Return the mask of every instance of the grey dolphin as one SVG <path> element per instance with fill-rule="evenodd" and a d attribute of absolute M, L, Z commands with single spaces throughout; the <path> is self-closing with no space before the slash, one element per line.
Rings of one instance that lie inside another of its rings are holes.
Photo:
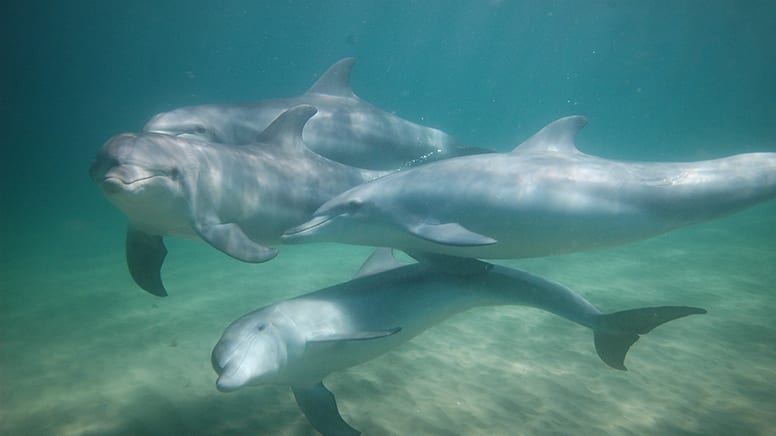
<path fill-rule="evenodd" d="M 275 257 L 277 250 L 266 245 L 279 243 L 283 230 L 305 221 L 320 204 L 344 190 L 384 174 L 350 167 L 326 159 L 305 148 L 301 135 L 304 124 L 316 111 L 312 106 L 299 106 L 281 114 L 250 146 L 229 146 L 153 133 L 123 134 L 113 137 L 102 147 L 90 169 L 91 178 L 97 183 L 108 200 L 128 216 L 130 222 L 126 242 L 127 261 L 132 278 L 144 289 L 158 296 L 167 295 L 161 280 L 160 271 L 166 252 L 162 237 L 171 236 L 203 240 L 226 254 L 246 262 L 263 262 Z"/>
<path fill-rule="evenodd" d="M 218 375 L 217 388 L 225 393 L 249 385 L 281 384 L 291 386 L 298 404 L 313 426 L 324 435 L 359 434 L 339 414 L 334 396 L 321 382 L 329 373 L 374 359 L 455 314 L 476 306 L 499 305 L 522 305 L 535 307 L 555 314 L 593 330 L 596 351 L 602 360 L 611 367 L 624 370 L 624 358 L 631 345 L 643 334 L 666 322 L 689 315 L 706 313 L 702 308 L 675 306 L 642 308 L 604 315 L 583 297 L 565 286 L 527 272 L 470 259 L 452 259 L 453 265 L 444 265 L 445 259 L 436 258 L 435 262 L 401 266 L 385 251 L 378 250 L 362 269 L 360 276 L 350 281 L 264 307 L 239 318 L 228 326 L 211 353 L 212 366 Z M 460 272 L 464 263 L 466 273 L 450 274 L 450 268 Z"/>
<path fill-rule="evenodd" d="M 760 203 L 776 196 L 776 153 L 749 153 L 713 160 L 683 163 L 654 163 L 614 161 L 584 154 L 574 146 L 574 137 L 586 123 L 585 117 L 571 116 L 553 122 L 509 153 L 461 157 L 432 163 L 390 175 L 344 192 L 321 206 L 310 221 L 285 232 L 283 239 L 286 243 L 327 241 L 376 246 L 390 246 L 414 253 L 427 252 L 474 258 L 513 258 L 536 257 L 603 248 L 648 238 L 676 228 L 713 219 Z"/>
<path fill-rule="evenodd" d="M 255 136 L 283 111 L 300 104 L 314 105 L 319 111 L 305 126 L 303 138 L 310 149 L 328 158 L 351 166 L 379 170 L 395 169 L 408 165 L 487 151 L 483 149 L 463 147 L 451 136 L 437 129 L 421 126 L 384 111 L 357 97 L 350 88 L 350 77 L 355 58 L 345 58 L 332 65 L 307 92 L 297 97 L 282 99 L 268 99 L 250 103 L 189 106 L 158 114 L 146 123 L 144 131 L 198 138 L 226 144 L 244 144 L 253 142 Z"/>

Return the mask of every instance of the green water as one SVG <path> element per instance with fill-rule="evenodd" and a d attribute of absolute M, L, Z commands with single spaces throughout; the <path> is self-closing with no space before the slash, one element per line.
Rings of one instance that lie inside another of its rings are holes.
<path fill-rule="evenodd" d="M 776 151 L 776 9 L 768 1 L 633 1 L 584 2 L 402 2 L 96 2 L 4 3 L 0 27 L 4 52 L 0 106 L 3 133 L 0 160 L 0 434 L 314 434 L 286 387 L 255 387 L 228 394 L 218 393 L 209 355 L 226 324 L 253 308 L 349 279 L 371 250 L 330 244 L 284 247 L 276 260 L 258 266 L 240 263 L 201 243 L 171 240 L 163 274 L 171 297 L 159 300 L 139 290 L 127 275 L 123 252 L 125 218 L 105 200 L 87 176 L 88 165 L 101 144 L 115 133 L 138 130 L 153 114 L 187 104 L 241 101 L 301 94 L 328 65 L 344 56 L 357 56 L 352 87 L 360 97 L 410 120 L 444 129 L 466 144 L 508 149 L 557 117 L 579 113 L 591 118 L 577 145 L 585 152 L 611 158 L 655 160 L 703 159 L 751 151 Z M 708 308 L 709 314 L 674 321 L 644 336 L 629 353 L 624 373 L 609 369 L 596 357 L 589 331 L 550 314 L 523 307 L 483 308 L 460 314 L 380 358 L 326 379 L 346 420 L 368 435 L 468 434 L 772 434 L 776 415 L 776 291 L 776 203 L 772 202 L 732 216 L 615 249 L 558 257 L 504 262 L 557 280 L 579 291 L 605 312 L 652 305 L 682 304 Z"/>

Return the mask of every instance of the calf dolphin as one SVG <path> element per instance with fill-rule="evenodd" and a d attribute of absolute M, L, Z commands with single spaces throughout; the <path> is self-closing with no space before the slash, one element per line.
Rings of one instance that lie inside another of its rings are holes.
<path fill-rule="evenodd" d="M 439 130 L 416 124 L 384 111 L 357 97 L 351 89 L 350 78 L 355 58 L 344 58 L 330 67 L 306 93 L 292 98 L 263 100 L 250 103 L 189 106 L 158 114 L 146 123 L 144 131 L 198 138 L 226 144 L 244 144 L 253 142 L 257 134 L 282 112 L 299 104 L 315 105 L 319 112 L 304 126 L 303 139 L 310 149 L 328 158 L 350 166 L 379 170 L 395 169 L 408 165 L 487 151 L 483 149 L 463 147 L 449 135 Z"/>
<path fill-rule="evenodd" d="M 776 153 L 749 153 L 713 160 L 683 163 L 652 163 L 611 161 L 582 153 L 574 145 L 574 137 L 586 123 L 585 117 L 571 116 L 553 122 L 509 153 L 459 157 L 402 171 L 351 189 L 328 201 L 317 210 L 311 220 L 284 233 L 283 239 L 286 243 L 327 241 L 398 248 L 412 253 L 427 252 L 474 258 L 515 258 L 536 257 L 610 247 L 651 237 L 676 228 L 713 219 L 760 203 L 776 196 Z"/>
<path fill-rule="evenodd" d="M 203 240 L 226 254 L 246 262 L 264 262 L 274 257 L 278 251 L 266 245 L 279 243 L 282 230 L 305 221 L 318 206 L 340 192 L 376 177 L 384 173 L 353 168 L 326 159 L 306 149 L 302 140 L 302 130 L 305 123 L 316 111 L 312 106 L 298 106 L 282 114 L 250 145 L 236 147 L 173 137 L 157 133 L 123 134 L 113 137 L 102 147 L 90 169 L 91 176 L 108 199 L 129 217 L 126 244 L 127 261 L 131 275 L 140 287 L 158 296 L 167 295 L 159 273 L 167 251 L 161 237 L 171 236 Z"/>
<path fill-rule="evenodd" d="M 625 354 L 639 336 L 666 322 L 689 315 L 707 313 L 701 308 L 675 306 L 649 307 L 604 315 L 583 297 L 563 285 L 523 271 L 469 259 L 452 260 L 452 265 L 439 265 L 444 259 L 429 263 L 400 266 L 382 249 L 368 260 L 359 277 L 347 282 L 261 308 L 238 319 L 228 326 L 213 350 L 211 360 L 218 377 L 216 384 L 219 391 L 230 392 L 247 385 L 281 384 L 290 385 L 299 406 L 313 426 L 324 435 L 359 434 L 339 414 L 334 396 L 321 381 L 332 372 L 371 360 L 457 313 L 476 306 L 497 305 L 522 305 L 535 307 L 555 314 L 593 330 L 596 352 L 607 365 L 623 371 Z M 448 274 L 451 267 L 457 271 L 466 270 L 463 274 Z"/>

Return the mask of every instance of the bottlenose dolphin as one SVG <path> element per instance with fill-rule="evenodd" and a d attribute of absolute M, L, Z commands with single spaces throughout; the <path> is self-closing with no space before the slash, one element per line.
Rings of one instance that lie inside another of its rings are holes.
<path fill-rule="evenodd" d="M 313 426 L 324 435 L 359 434 L 339 414 L 334 396 L 321 382 L 329 373 L 374 359 L 455 314 L 477 306 L 500 305 L 522 305 L 535 307 L 555 314 L 593 330 L 596 352 L 607 365 L 623 371 L 625 354 L 639 336 L 666 322 L 689 315 L 706 313 L 705 309 L 677 306 L 649 307 L 603 315 L 582 296 L 560 284 L 526 272 L 471 259 L 452 259 L 452 265 L 437 265 L 445 261 L 400 266 L 385 250 L 378 250 L 369 260 L 358 277 L 350 281 L 264 307 L 239 318 L 227 327 L 212 352 L 212 365 L 218 376 L 216 384 L 219 391 L 230 392 L 247 385 L 281 384 L 290 385 L 299 406 Z M 451 269 L 465 273 L 449 273 Z"/>
<path fill-rule="evenodd" d="M 308 222 L 286 231 L 282 238 L 286 243 L 328 241 L 373 246 L 389 246 L 413 253 L 427 252 L 474 258 L 515 258 L 536 257 L 603 248 L 648 238 L 676 228 L 717 218 L 752 206 L 776 196 L 776 153 L 749 153 L 713 160 L 683 163 L 655 163 L 614 161 L 584 154 L 575 147 L 574 138 L 587 121 L 582 116 L 571 116 L 554 121 L 509 153 L 461 157 L 433 163 L 396 173 L 348 190 L 322 205 Z"/>
<path fill-rule="evenodd" d="M 250 103 L 189 106 L 158 114 L 146 123 L 144 131 L 204 139 L 225 144 L 244 144 L 253 142 L 257 134 L 282 112 L 296 105 L 306 104 L 315 106 L 319 111 L 307 124 L 303 133 L 304 141 L 311 150 L 340 163 L 368 169 L 387 170 L 462 155 L 485 152 L 485 149 L 463 147 L 451 136 L 437 129 L 421 126 L 384 111 L 357 97 L 351 89 L 350 78 L 355 58 L 345 58 L 332 65 L 306 93 L 292 98 L 263 100 Z"/>
<path fill-rule="evenodd" d="M 180 138 L 156 133 L 122 134 L 112 138 L 102 147 L 90 169 L 90 175 L 110 201 L 129 217 L 129 226 L 126 239 L 126 256 L 131 275 L 139 286 L 155 295 L 166 296 L 166 291 L 161 281 L 160 271 L 166 252 L 162 236 L 172 236 L 202 240 L 232 257 L 247 262 L 263 262 L 273 258 L 278 251 L 266 245 L 279 243 L 283 230 L 305 221 L 318 206 L 338 193 L 379 176 L 383 173 L 349 167 L 326 159 L 306 149 L 302 140 L 303 125 L 316 111 L 312 106 L 298 106 L 280 115 L 251 145 L 231 146 Z"/>

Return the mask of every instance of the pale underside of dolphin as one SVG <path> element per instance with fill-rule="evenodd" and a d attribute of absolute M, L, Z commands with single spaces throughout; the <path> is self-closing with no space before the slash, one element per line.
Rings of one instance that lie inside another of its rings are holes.
<path fill-rule="evenodd" d="M 398 172 L 346 191 L 321 206 L 310 221 L 285 232 L 283 239 L 288 243 L 326 241 L 375 246 L 389 246 L 412 252 L 430 252 L 472 258 L 519 258 L 544 256 L 598 249 L 645 239 L 676 228 L 713 219 L 753 206 L 776 196 L 776 153 L 752 153 L 705 161 L 681 163 L 656 163 L 613 161 L 584 154 L 574 146 L 574 137 L 586 123 L 585 117 L 573 116 L 556 120 L 509 153 L 459 157 Z"/>
<path fill-rule="evenodd" d="M 282 99 L 270 99 L 241 104 L 221 104 L 190 106 L 158 114 L 146 123 L 144 131 L 191 137 L 227 144 L 251 144 L 257 135 L 282 112 L 296 105 L 305 104 L 315 106 L 319 111 L 305 126 L 303 134 L 304 141 L 310 149 L 330 159 L 347 165 L 376 170 L 388 170 L 451 157 L 484 152 L 488 150 L 463 147 L 446 132 L 416 124 L 384 111 L 357 97 L 351 89 L 350 78 L 355 58 L 345 58 L 332 65 L 307 92 L 297 97 Z"/>
<path fill-rule="evenodd" d="M 103 146 L 90 170 L 91 176 L 111 202 L 127 215 L 129 222 L 126 243 L 127 262 L 133 279 L 144 289 L 158 296 L 167 295 L 159 273 L 166 254 L 162 237 L 169 236 L 202 240 L 226 254 L 245 262 L 262 262 L 272 259 L 278 251 L 268 245 L 279 243 L 283 230 L 305 221 L 318 206 L 340 192 L 384 174 L 350 167 L 326 159 L 306 149 L 301 137 L 304 124 L 315 112 L 315 107 L 299 106 L 281 114 L 251 145 L 230 146 L 152 133 L 117 135 Z"/>
<path fill-rule="evenodd" d="M 477 306 L 502 305 L 525 305 L 547 311 L 593 330 L 595 347 L 600 358 L 609 366 L 623 370 L 626 353 L 639 336 L 666 322 L 689 315 L 706 313 L 704 309 L 681 306 L 667 306 L 636 309 L 604 315 L 582 296 L 560 284 L 526 272 L 475 260 L 436 256 L 414 265 L 399 265 L 387 249 L 378 249 L 353 280 L 259 309 L 236 320 L 227 328 L 212 352 L 212 364 L 218 375 L 217 388 L 225 393 L 249 385 L 281 384 L 291 386 L 298 404 L 313 426 L 324 435 L 360 433 L 340 417 L 334 396 L 321 382 L 329 373 L 374 359 L 455 314 Z"/>

